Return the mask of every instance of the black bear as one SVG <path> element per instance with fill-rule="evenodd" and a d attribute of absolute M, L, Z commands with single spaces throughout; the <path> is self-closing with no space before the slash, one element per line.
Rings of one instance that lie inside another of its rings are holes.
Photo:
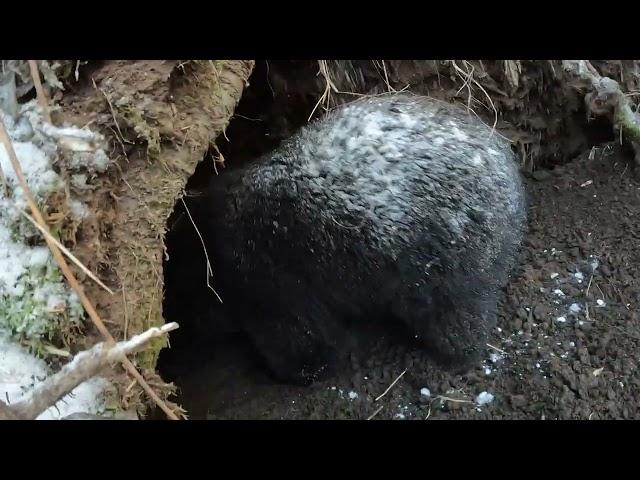
<path fill-rule="evenodd" d="M 351 322 L 394 322 L 406 326 L 408 335 L 418 339 L 435 360 L 445 366 L 468 367 L 484 348 L 488 332 L 495 324 L 498 298 L 516 261 L 526 224 L 524 191 L 516 159 L 508 143 L 478 119 L 455 106 L 432 99 L 408 94 L 385 94 L 343 105 L 297 132 L 274 151 L 248 164 L 229 168 L 212 179 L 206 201 L 206 246 L 213 270 L 211 285 L 222 298 L 222 304 L 211 291 L 211 326 L 222 317 L 247 333 L 274 374 L 283 381 L 307 384 L 333 369 Z"/>

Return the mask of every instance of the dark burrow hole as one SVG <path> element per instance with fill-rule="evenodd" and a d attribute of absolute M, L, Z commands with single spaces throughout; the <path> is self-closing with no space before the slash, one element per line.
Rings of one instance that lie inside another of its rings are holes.
<path fill-rule="evenodd" d="M 170 335 L 171 347 L 161 351 L 157 367 L 163 379 L 176 385 L 178 389 L 176 401 L 186 409 L 191 419 L 201 419 L 224 416 L 224 411 L 241 403 L 253 401 L 276 383 L 266 370 L 263 360 L 257 355 L 247 337 L 208 312 L 207 305 L 217 301 L 215 294 L 206 284 L 206 256 L 196 226 L 203 225 L 202 208 L 206 186 L 223 167 L 216 159 L 223 158 L 226 165 L 239 165 L 270 151 L 306 123 L 324 87 L 317 75 L 317 63 L 313 61 L 258 61 L 246 89 L 225 133 L 217 139 L 217 149 L 212 149 L 198 166 L 187 184 L 184 201 L 189 208 L 186 212 L 182 199 L 178 201 L 167 223 L 166 245 L 168 257 L 164 264 L 165 296 L 163 305 L 165 321 L 179 323 L 181 327 Z M 613 139 L 611 125 L 607 120 L 599 119 L 589 123 L 585 130 L 588 143 L 596 146 Z M 383 334 L 371 332 L 369 338 L 400 337 L 401 333 L 388 331 Z M 165 418 L 161 412 L 156 411 L 149 418 Z M 208 327 L 202 328 L 203 322 L 209 322 L 211 336 L 206 335 Z M 215 278 L 215 263 L 212 271 Z"/>
<path fill-rule="evenodd" d="M 175 384 L 178 389 L 176 401 L 187 410 L 190 420 L 224 416 L 224 410 L 282 390 L 272 388 L 276 385 L 286 390 L 302 388 L 278 383 L 269 373 L 262 358 L 258 356 L 246 335 L 207 311 L 207 305 L 217 301 L 215 294 L 206 284 L 206 258 L 200 237 L 193 226 L 204 225 L 202 209 L 206 187 L 224 167 L 215 161 L 221 154 L 228 169 L 257 158 L 273 149 L 307 122 L 325 86 L 318 78 L 317 62 L 312 61 L 257 62 L 246 89 L 226 131 L 217 140 L 216 145 L 197 167 L 187 184 L 184 200 L 188 208 L 187 212 L 182 201 L 178 201 L 167 223 L 166 243 L 168 258 L 164 263 L 165 295 L 163 305 L 165 321 L 180 323 L 180 328 L 170 334 L 171 347 L 163 349 L 158 360 L 157 369 L 164 380 Z M 357 332 L 354 350 L 368 351 L 372 344 L 397 338 L 397 343 L 406 338 L 403 331 L 367 326 L 366 330 Z M 165 418 L 158 409 L 149 417 L 153 419 Z M 321 115 L 322 109 L 316 109 L 315 116 Z M 215 264 L 211 265 L 215 279 Z"/>

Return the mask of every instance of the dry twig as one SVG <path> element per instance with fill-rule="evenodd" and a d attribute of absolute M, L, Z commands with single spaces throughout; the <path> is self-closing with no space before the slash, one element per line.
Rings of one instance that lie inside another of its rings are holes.
<path fill-rule="evenodd" d="M 407 371 L 407 369 L 405 369 L 389 386 L 382 394 L 375 399 L 376 402 L 386 395 L 390 390 L 403 376 Z"/>
<path fill-rule="evenodd" d="M 30 215 L 23 211 L 22 214 L 46 237 L 51 241 L 74 263 L 88 276 L 98 284 L 102 288 L 112 295 L 115 293 L 108 287 L 87 268 L 62 244 L 46 230 L 35 221 Z"/>
<path fill-rule="evenodd" d="M 37 98 L 42 110 L 43 115 L 46 121 L 50 124 L 52 124 L 52 120 L 50 114 L 47 98 L 42 85 L 37 64 L 35 60 L 28 60 L 29 65 L 31 74 L 36 91 Z"/>
<path fill-rule="evenodd" d="M 382 405 L 367 418 L 367 420 L 371 420 L 385 407 Z"/>
<path fill-rule="evenodd" d="M 1 407 L 0 412 L 9 413 L 18 419 L 32 420 L 75 389 L 78 385 L 95 376 L 102 370 L 115 362 L 120 361 L 128 354 L 133 353 L 141 348 L 154 338 L 158 337 L 178 328 L 178 323 L 169 323 L 159 328 L 155 327 L 126 341 L 116 343 L 102 342 L 95 345 L 88 350 L 79 353 L 59 371 L 34 388 L 27 396 L 27 398 L 11 405 Z"/>

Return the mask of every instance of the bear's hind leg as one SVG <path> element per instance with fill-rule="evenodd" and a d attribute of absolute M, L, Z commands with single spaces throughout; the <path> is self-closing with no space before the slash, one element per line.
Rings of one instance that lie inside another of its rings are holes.
<path fill-rule="evenodd" d="M 338 358 L 338 342 L 341 331 L 330 312 L 318 305 L 314 307 L 308 305 L 303 309 L 296 309 L 289 306 L 277 308 L 271 305 L 265 309 L 254 310 L 250 318 L 245 319 L 245 330 L 259 353 L 265 360 L 268 367 L 279 381 L 303 385 L 310 384 L 332 371 Z"/>
<path fill-rule="evenodd" d="M 409 287 L 403 292 L 399 292 L 392 304 L 393 315 L 398 318 L 408 327 L 420 344 L 424 345 L 427 351 L 436 362 L 455 370 L 467 370 L 479 361 L 485 348 L 490 330 L 496 323 L 497 296 L 492 286 L 475 284 L 473 288 L 468 287 L 473 280 L 458 277 L 457 281 L 450 281 L 445 285 L 426 285 L 422 288 L 415 286 Z"/>

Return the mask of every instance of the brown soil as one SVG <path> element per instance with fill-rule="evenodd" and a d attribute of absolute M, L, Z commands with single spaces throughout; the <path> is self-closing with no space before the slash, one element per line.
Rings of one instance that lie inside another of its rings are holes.
<path fill-rule="evenodd" d="M 378 331 L 363 335 L 363 347 L 352 353 L 350 366 L 334 378 L 307 388 L 294 388 L 273 383 L 246 351 L 231 343 L 210 351 L 189 366 L 190 374 L 176 378 L 182 394 L 180 400 L 192 418 L 261 419 L 365 419 L 375 414 L 375 419 L 585 419 L 636 418 L 640 416 L 638 393 L 640 385 L 639 359 L 640 323 L 635 306 L 640 299 L 640 274 L 635 267 L 640 261 L 637 244 L 640 239 L 640 225 L 635 217 L 640 210 L 640 184 L 634 177 L 634 170 L 616 144 L 585 152 L 569 164 L 551 171 L 539 171 L 527 183 L 530 200 L 530 230 L 519 268 L 505 292 L 498 327 L 494 332 L 483 363 L 463 376 L 442 372 L 419 352 Z M 482 391 L 495 396 L 492 402 L 479 406 L 475 400 Z M 380 401 L 375 401 L 404 371 L 403 375 Z M 425 387 L 431 396 L 420 394 Z"/>
<path fill-rule="evenodd" d="M 107 293 L 84 275 L 79 276 L 86 293 L 112 336 L 119 341 L 165 322 L 162 313 L 163 280 L 162 276 L 163 240 L 167 220 L 186 183 L 214 140 L 226 127 L 253 67 L 253 61 L 195 61 L 179 63 L 173 60 L 110 60 L 90 63 L 62 97 L 56 120 L 60 124 L 66 121 L 79 126 L 90 125 L 109 139 L 107 154 L 114 164 L 102 174 L 88 175 L 86 187 L 69 187 L 73 196 L 87 204 L 92 214 L 75 226 L 68 244 L 83 264 L 96 273 L 116 294 Z M 165 338 L 157 338 L 135 356 L 134 363 L 159 395 L 164 398 L 169 390 L 158 377 L 154 369 L 159 352 L 166 343 Z M 146 403 L 152 404 L 136 382 L 120 374 L 116 380 L 119 388 L 119 404 L 124 408 L 135 408 L 144 414 Z M 88 322 L 85 334 L 77 339 L 76 349 L 84 349 L 103 339 Z M 72 170 L 68 164 L 62 169 L 71 174 L 85 172 Z"/>

